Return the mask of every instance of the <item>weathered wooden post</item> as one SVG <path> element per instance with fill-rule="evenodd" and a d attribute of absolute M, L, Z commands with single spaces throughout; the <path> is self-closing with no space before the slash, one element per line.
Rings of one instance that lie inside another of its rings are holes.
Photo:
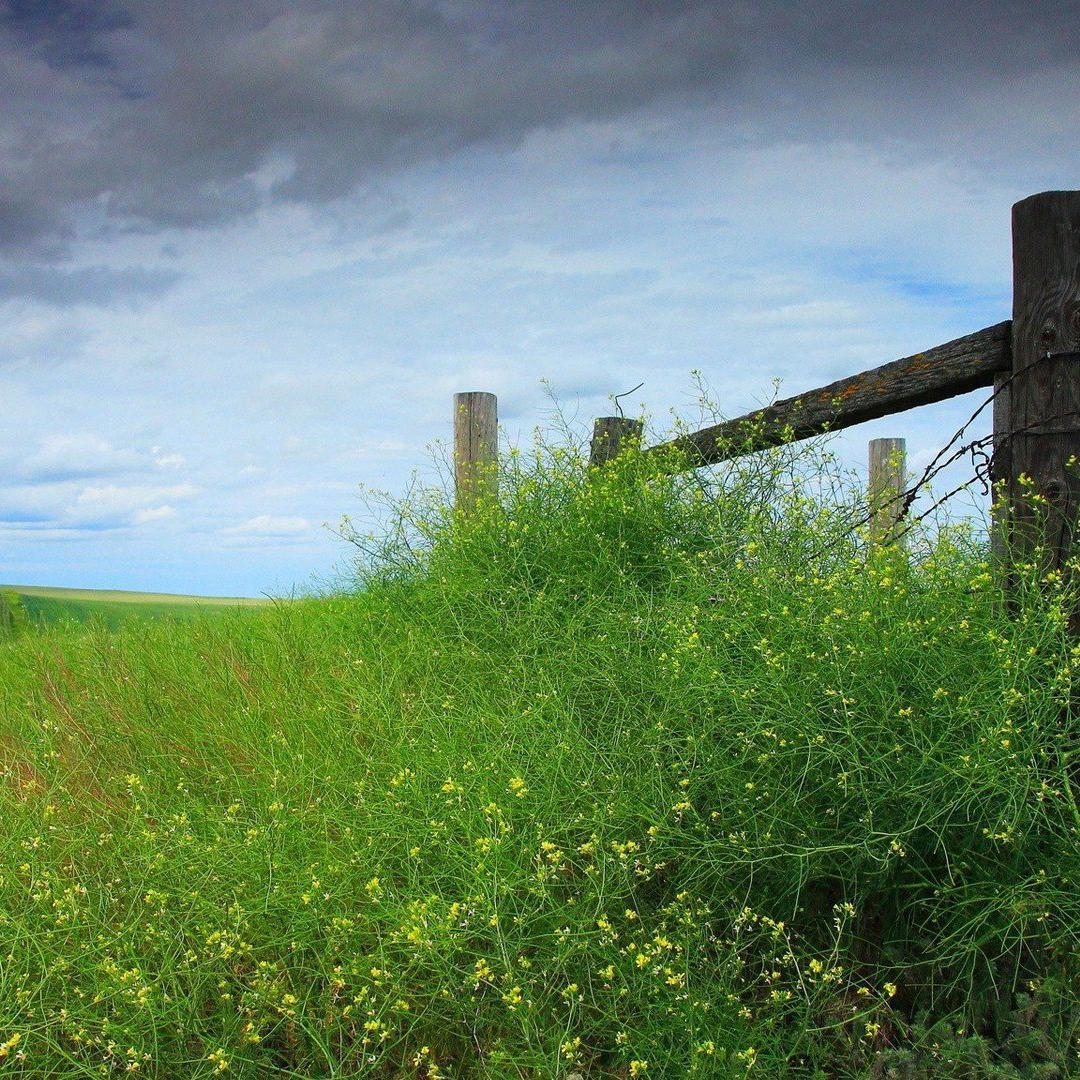
<path fill-rule="evenodd" d="M 614 459 L 624 449 L 632 445 L 640 445 L 644 426 L 643 421 L 619 417 L 603 417 L 595 419 L 590 448 L 590 463 L 597 466 L 602 465 Z"/>
<path fill-rule="evenodd" d="M 1007 394 L 1007 430 L 1002 433 L 1004 480 L 1009 506 L 1008 541 L 1011 554 L 1023 555 L 1042 545 L 1046 569 L 1059 568 L 1071 552 L 1080 498 L 1080 191 L 1050 191 L 1030 196 L 1013 206 L 1013 317 L 1011 331 L 1012 375 Z"/>
<path fill-rule="evenodd" d="M 460 511 L 469 512 L 480 498 L 493 498 L 497 496 L 497 442 L 498 436 L 497 397 L 491 393 L 475 391 L 454 394 L 454 438 L 455 504 Z"/>
<path fill-rule="evenodd" d="M 904 504 L 906 489 L 906 441 L 901 438 L 878 438 L 869 441 L 869 477 L 868 492 L 871 541 L 878 544 L 887 544 L 896 541 L 900 532 L 900 519 L 905 508 Z"/>

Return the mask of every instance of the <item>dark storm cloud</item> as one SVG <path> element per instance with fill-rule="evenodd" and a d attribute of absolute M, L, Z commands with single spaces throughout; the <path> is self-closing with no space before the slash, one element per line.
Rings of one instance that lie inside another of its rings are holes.
<path fill-rule="evenodd" d="M 49 233 L 59 234 L 56 239 L 65 239 L 68 231 L 54 220 L 51 214 L 26 193 L 19 192 L 8 196 L 0 195 L 0 251 L 5 247 L 30 248 Z"/>
<path fill-rule="evenodd" d="M 9 0 L 0 23 L 2 60 L 10 58 L 0 88 L 11 105 L 1 138 L 11 149 L 2 167 L 9 196 L 1 242 L 24 244 L 60 230 L 79 206 L 96 200 L 112 217 L 141 219 L 155 225 L 191 226 L 219 221 L 251 209 L 264 197 L 322 201 L 341 196 L 373 174 L 481 142 L 517 138 L 536 127 L 575 118 L 613 116 L 668 95 L 699 91 L 726 77 L 736 58 L 721 15 L 700 4 L 617 5 L 606 3 L 554 4 L 436 5 L 407 0 L 352 4 L 131 0 L 93 18 L 94 2 Z M 267 192 L 252 175 L 272 159 L 284 170 Z"/>
<path fill-rule="evenodd" d="M 127 18 L 122 9 L 106 0 L 92 0 L 88 2 L 73 2 L 69 0 L 6 0 L 3 16 L 6 29 L 32 37 L 36 48 L 52 62 L 59 64 L 82 64 L 106 66 L 109 61 L 108 53 L 96 44 L 102 34 L 126 24 Z"/>
<path fill-rule="evenodd" d="M 900 5 L 682 2 L 678 0 L 355 0 L 240 0 L 0 0 L 0 94 L 7 105 L 0 119 L 0 247 L 54 254 L 77 227 L 193 227 L 223 222 L 274 199 L 325 203 L 397 168 L 481 144 L 513 143 L 534 130 L 578 120 L 603 120 L 666 102 L 708 102 L 736 132 L 772 136 L 919 138 L 968 109 L 987 88 L 1055 68 L 1062 92 L 1075 88 L 1080 41 L 1072 5 L 1005 2 Z"/>
<path fill-rule="evenodd" d="M 180 275 L 175 271 L 130 267 L 117 270 L 106 267 L 89 267 L 69 270 L 41 264 L 23 264 L 13 267 L 0 263 L 0 299 L 24 298 L 55 306 L 69 306 L 85 304 L 102 306 L 157 295 L 163 292 L 178 280 Z"/>

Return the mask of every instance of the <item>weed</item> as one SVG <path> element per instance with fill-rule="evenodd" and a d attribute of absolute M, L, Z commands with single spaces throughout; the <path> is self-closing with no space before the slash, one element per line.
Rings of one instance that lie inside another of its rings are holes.
<path fill-rule="evenodd" d="M 0 792 L 7 840 L 0 852 L 0 1073 L 39 1077 L 137 1072 L 156 1077 L 549 1077 L 930 1076 L 1056 1076 L 1076 1071 L 1080 847 L 1074 685 L 1080 653 L 1066 632 L 1071 587 L 1027 564 L 1014 613 L 1005 612 L 982 538 L 956 527 L 913 539 L 910 554 L 866 549 L 842 500 L 809 485 L 817 451 L 775 450 L 704 478 L 636 453 L 597 472 L 563 447 L 505 459 L 499 500 L 462 519 L 437 497 L 409 500 L 379 542 L 363 540 L 357 587 L 344 594 L 189 622 L 133 624 L 114 633 L 43 629 L 0 649 Z"/>

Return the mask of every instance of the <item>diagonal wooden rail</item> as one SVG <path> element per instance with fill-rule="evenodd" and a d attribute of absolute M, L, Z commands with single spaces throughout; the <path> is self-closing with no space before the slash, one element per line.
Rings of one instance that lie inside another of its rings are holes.
<path fill-rule="evenodd" d="M 719 463 L 741 455 L 847 427 L 992 385 L 996 374 L 1010 371 L 1010 321 L 1004 321 L 944 344 L 784 400 L 650 448 L 646 453 L 683 452 L 689 467 Z"/>

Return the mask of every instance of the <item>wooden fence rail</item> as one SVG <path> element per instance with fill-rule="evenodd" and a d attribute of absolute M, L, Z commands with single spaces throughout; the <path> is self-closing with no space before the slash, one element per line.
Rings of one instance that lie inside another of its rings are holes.
<path fill-rule="evenodd" d="M 722 462 L 741 455 L 847 427 L 982 388 L 994 387 L 992 480 L 1008 511 L 995 522 L 994 548 L 1044 542 L 1051 552 L 1050 563 L 1060 565 L 1070 551 L 1080 505 L 1080 191 L 1054 191 L 1033 195 L 1013 206 L 1013 317 L 954 340 L 644 450 L 649 454 L 673 453 L 689 468 Z M 458 505 L 467 510 L 475 498 L 477 468 L 495 461 L 495 403 L 493 395 L 455 395 L 455 441 Z M 902 440 L 876 440 L 871 449 L 872 535 L 894 536 L 904 482 Z M 621 417 L 599 417 L 594 426 L 590 461 L 603 465 L 627 447 L 641 445 L 641 422 Z M 475 438 L 476 422 L 460 400 L 490 397 L 490 425 L 484 438 Z"/>
<path fill-rule="evenodd" d="M 650 452 L 683 451 L 694 465 L 710 465 L 747 453 L 837 430 L 915 407 L 944 400 L 975 389 L 992 386 L 995 375 L 1010 370 L 1009 337 L 1010 322 L 1006 321 L 950 342 L 787 399 L 651 448 Z"/>

